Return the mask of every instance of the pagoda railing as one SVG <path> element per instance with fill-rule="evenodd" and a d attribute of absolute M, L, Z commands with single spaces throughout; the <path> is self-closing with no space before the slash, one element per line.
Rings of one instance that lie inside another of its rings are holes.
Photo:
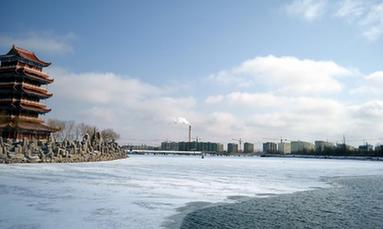
<path fill-rule="evenodd" d="M 24 67 L 20 67 L 30 72 L 35 73 L 45 78 L 49 78 L 49 75 L 44 72 L 38 70 L 25 66 Z"/>
<path fill-rule="evenodd" d="M 49 94 L 48 90 L 42 87 L 27 83 L 23 82 L 24 83 L 14 82 L 7 82 L 5 83 L 0 83 L 0 86 L 7 86 L 9 85 L 14 86 L 21 85 L 26 87 L 40 92 L 45 94 Z"/>
<path fill-rule="evenodd" d="M 40 123 L 44 122 L 43 119 L 37 117 L 33 117 L 21 115 L 20 116 L 16 116 L 13 118 L 16 118 L 20 120 L 27 121 L 29 121 L 36 122 L 36 121 Z"/>
<path fill-rule="evenodd" d="M 49 78 L 49 75 L 42 71 L 37 70 L 24 65 L 17 64 L 15 65 L 5 66 L 1 66 L 0 69 L 14 69 L 12 68 L 20 69 L 24 69 L 29 72 L 36 73 L 38 75 L 43 77 L 44 78 Z"/>
<path fill-rule="evenodd" d="M 34 89 L 35 90 L 45 93 L 48 93 L 48 90 L 44 88 L 37 86 L 27 83 L 22 83 L 23 86 Z"/>
<path fill-rule="evenodd" d="M 13 99 L 0 99 L 0 102 L 11 102 L 11 103 L 15 102 L 19 102 L 19 101 L 24 104 L 29 105 L 35 106 L 43 109 L 47 109 L 46 105 L 42 104 L 42 103 L 29 100 L 23 99 L 17 99 L 11 98 Z"/>
<path fill-rule="evenodd" d="M 47 108 L 46 105 L 42 104 L 42 103 L 29 100 L 23 99 L 20 100 L 21 103 L 34 106 L 45 109 Z"/>
<path fill-rule="evenodd" d="M 33 117 L 22 115 L 0 115 L 0 120 L 3 121 L 18 120 L 30 122 L 36 122 L 40 123 L 44 122 L 43 119 L 42 119 L 38 117 Z"/>
<path fill-rule="evenodd" d="M 0 86 L 14 86 L 18 84 L 14 82 L 3 82 L 5 83 L 0 83 Z"/>

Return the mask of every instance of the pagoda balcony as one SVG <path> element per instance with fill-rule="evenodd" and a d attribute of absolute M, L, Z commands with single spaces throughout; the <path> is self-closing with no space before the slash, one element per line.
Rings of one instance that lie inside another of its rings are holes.
<path fill-rule="evenodd" d="M 31 122 L 38 123 L 42 123 L 45 121 L 42 119 L 37 117 L 33 117 L 29 116 L 20 115 L 18 116 L 10 116 L 14 119 L 21 120 L 19 121 Z"/>
<path fill-rule="evenodd" d="M 21 103 L 25 105 L 32 106 L 43 109 L 47 109 L 46 105 L 39 102 L 37 102 L 25 99 L 21 99 L 20 102 Z"/>
<path fill-rule="evenodd" d="M 5 83 L 0 83 L 0 89 L 3 88 L 12 90 L 17 90 L 16 87 L 21 85 L 21 86 L 26 93 L 30 94 L 34 94 L 43 99 L 51 97 L 54 94 L 47 92 L 49 91 L 45 88 L 41 87 L 31 84 L 23 82 L 24 83 L 14 82 L 7 82 Z"/>
<path fill-rule="evenodd" d="M 18 84 L 15 82 L 3 82 L 5 83 L 1 82 L 0 84 L 0 88 L 10 88 L 11 87 L 12 88 Z"/>
<path fill-rule="evenodd" d="M 0 83 L 0 88 L 3 87 L 14 87 L 20 85 L 23 87 L 30 89 L 35 90 L 41 93 L 48 94 L 49 94 L 48 90 L 45 88 L 31 84 L 23 82 L 24 83 L 14 82 L 6 82 L 4 83 Z"/>
<path fill-rule="evenodd" d="M 27 116 L 23 115 L 0 115 L 0 120 L 2 120 L 2 122 L 17 121 L 31 122 L 36 123 L 43 123 L 44 121 L 43 119 L 36 117 Z"/>
<path fill-rule="evenodd" d="M 52 81 L 54 80 L 50 79 L 48 74 L 42 71 L 34 69 L 34 68 L 29 67 L 26 65 L 18 63 L 19 64 L 8 66 L 0 66 L 0 71 L 5 71 L 14 70 L 16 71 L 20 69 L 21 70 L 24 72 L 28 73 L 41 78 L 45 80 Z"/>
<path fill-rule="evenodd" d="M 0 103 L 8 103 L 12 104 L 20 102 L 20 104 L 27 105 L 27 106 L 31 106 L 43 109 L 47 109 L 46 105 L 39 102 L 29 100 L 25 99 L 19 99 L 11 98 L 13 99 L 6 98 L 8 99 L 0 99 Z"/>
<path fill-rule="evenodd" d="M 35 68 L 31 68 L 27 66 L 23 66 L 21 67 L 22 66 L 16 68 L 22 68 L 28 72 L 36 74 L 39 76 L 43 76 L 41 77 L 48 79 L 49 77 L 50 76 L 46 73 L 42 71 L 34 69 Z"/>
<path fill-rule="evenodd" d="M 33 68 L 21 63 L 16 63 L 18 64 L 5 66 L 0 66 L 0 69 L 5 69 L 3 70 L 18 68 L 18 69 L 21 68 L 28 70 L 28 71 L 36 73 L 42 76 L 47 78 L 48 77 L 50 76 L 44 72 L 41 70 L 40 70 Z"/>
<path fill-rule="evenodd" d="M 42 123 L 45 121 L 42 119 L 37 117 L 33 117 L 29 116 L 20 115 L 18 116 L 13 117 L 16 118 L 19 120 L 25 121 L 28 122 Z"/>
<path fill-rule="evenodd" d="M 48 91 L 47 89 L 37 86 L 27 83 L 23 82 L 22 85 L 23 87 L 37 91 L 43 94 L 50 95 L 51 95 Z"/>

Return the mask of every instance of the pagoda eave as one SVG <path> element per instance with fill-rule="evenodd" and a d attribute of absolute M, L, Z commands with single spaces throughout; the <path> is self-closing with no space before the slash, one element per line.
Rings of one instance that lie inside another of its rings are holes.
<path fill-rule="evenodd" d="M 24 110 L 29 111 L 33 111 L 38 113 L 43 114 L 47 113 L 51 111 L 51 109 L 47 108 L 41 108 L 32 106 L 24 105 L 21 104 L 20 107 L 21 108 Z"/>
<path fill-rule="evenodd" d="M 24 71 L 22 71 L 22 74 L 29 77 L 29 78 L 39 81 L 44 84 L 49 84 L 55 81 L 53 80 L 55 79 L 45 78 L 39 77 L 32 74 L 28 73 Z"/>
<path fill-rule="evenodd" d="M 44 99 L 49 98 L 54 94 L 50 93 L 44 93 L 37 91 L 28 89 L 23 87 L 22 90 L 25 94 L 36 96 L 39 98 Z"/>

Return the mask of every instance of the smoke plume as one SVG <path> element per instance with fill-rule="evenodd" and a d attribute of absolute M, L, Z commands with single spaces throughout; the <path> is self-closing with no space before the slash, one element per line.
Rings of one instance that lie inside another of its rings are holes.
<path fill-rule="evenodd" d="M 175 118 L 174 122 L 178 124 L 191 125 L 191 124 L 186 118 L 180 117 L 176 117 L 178 118 Z"/>

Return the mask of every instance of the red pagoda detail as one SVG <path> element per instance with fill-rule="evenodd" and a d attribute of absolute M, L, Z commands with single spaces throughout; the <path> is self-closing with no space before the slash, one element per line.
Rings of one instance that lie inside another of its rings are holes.
<path fill-rule="evenodd" d="M 11 50 L 6 55 L 0 55 L 0 59 L 1 63 L 0 68 L 0 137 L 21 140 L 25 138 L 32 139 L 47 139 L 52 131 L 56 130 L 45 125 L 43 120 L 38 116 L 52 110 L 39 101 L 53 96 L 42 86 L 54 82 L 47 74 L 42 71 L 43 67 L 48 67 L 50 64 L 39 59 L 34 53 L 24 49 L 12 46 Z"/>

